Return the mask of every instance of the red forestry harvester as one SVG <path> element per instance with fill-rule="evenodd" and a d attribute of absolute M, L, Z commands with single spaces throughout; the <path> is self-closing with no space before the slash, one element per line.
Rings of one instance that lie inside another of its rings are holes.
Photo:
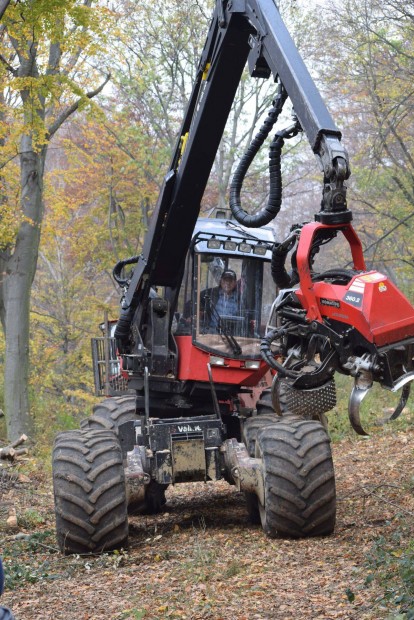
<path fill-rule="evenodd" d="M 336 371 L 356 378 L 349 405 L 351 425 L 358 433 L 364 433 L 359 417 L 359 404 L 375 380 L 391 392 L 402 388 L 402 397 L 392 417 L 399 415 L 408 397 L 413 371 L 414 308 L 384 274 L 366 269 L 359 239 L 351 225 L 352 213 L 347 207 L 345 183 L 351 172 L 341 137 L 287 31 L 273 0 L 217 0 L 197 75 L 176 148 L 140 255 L 118 263 L 113 274 L 123 289 L 122 309 L 113 338 L 100 354 L 106 370 L 96 378 L 100 388 L 105 374 L 107 386 L 113 387 L 120 368 L 127 385 L 127 394 L 102 401 L 80 429 L 59 434 L 52 457 L 58 541 L 63 552 L 110 550 L 128 543 L 128 507 L 153 513 L 163 509 L 167 485 L 180 482 L 226 480 L 245 493 L 250 519 L 261 522 L 266 534 L 299 537 L 332 533 L 335 522 L 335 480 L 325 415 L 336 403 L 334 376 Z M 273 78 L 278 84 L 272 108 L 235 172 L 229 195 L 233 219 L 198 219 L 201 200 L 246 61 L 252 76 L 259 79 Z M 285 141 L 304 131 L 323 172 L 322 203 L 313 223 L 294 225 L 286 240 L 276 244 L 267 225 L 278 215 L 282 199 L 281 152 Z M 242 208 L 240 199 L 243 182 L 252 160 L 274 126 L 289 96 L 296 114 L 289 128 L 276 131 L 269 148 L 269 202 L 256 215 L 248 215 Z M 316 271 L 315 260 L 320 248 L 342 236 L 348 246 L 352 267 Z M 284 264 L 290 251 L 292 264 L 288 272 Z M 132 264 L 132 275 L 124 275 Z"/>

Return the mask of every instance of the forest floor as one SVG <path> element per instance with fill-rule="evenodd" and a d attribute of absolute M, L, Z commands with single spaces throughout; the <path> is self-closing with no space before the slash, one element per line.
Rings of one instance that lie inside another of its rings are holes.
<path fill-rule="evenodd" d="M 333 536 L 298 540 L 267 539 L 259 527 L 249 524 L 242 494 L 225 483 L 177 485 L 167 491 L 167 512 L 156 516 L 136 516 L 130 518 L 130 548 L 123 552 L 98 556 L 62 556 L 57 550 L 54 535 L 54 516 L 53 499 L 49 477 L 35 472 L 21 476 L 15 468 L 4 471 L 0 479 L 3 504 L 9 502 L 16 507 L 19 526 L 17 531 L 0 531 L 0 547 L 5 563 L 8 587 L 1 602 L 11 607 L 17 620 L 154 620 L 168 618 L 192 620 L 292 620 L 412 618 L 410 609 L 414 598 L 414 554 L 411 542 L 414 522 L 414 432 L 382 431 L 366 440 L 345 440 L 333 445 L 337 485 L 338 509 L 336 530 Z"/>

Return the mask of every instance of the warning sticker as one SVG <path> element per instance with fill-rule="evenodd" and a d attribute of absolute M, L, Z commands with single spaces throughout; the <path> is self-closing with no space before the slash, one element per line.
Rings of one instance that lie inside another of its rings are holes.
<path fill-rule="evenodd" d="M 351 285 L 349 288 L 350 291 L 354 291 L 356 292 L 363 293 L 365 289 L 365 282 L 358 278 L 351 284 Z"/>
<path fill-rule="evenodd" d="M 359 280 L 365 282 L 369 282 L 373 283 L 381 281 L 385 279 L 384 275 L 378 272 L 373 272 L 375 273 L 367 274 L 358 277 L 355 281 Z"/>

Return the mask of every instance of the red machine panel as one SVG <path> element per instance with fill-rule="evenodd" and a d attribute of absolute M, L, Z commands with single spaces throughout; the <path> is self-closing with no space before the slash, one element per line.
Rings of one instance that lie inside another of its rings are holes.
<path fill-rule="evenodd" d="M 211 357 L 217 358 L 217 354 L 210 353 L 198 348 L 193 345 L 191 336 L 175 336 L 179 353 L 178 360 L 179 358 L 178 377 L 181 380 L 203 381 L 205 382 L 209 380 L 208 376 L 207 365 L 211 361 Z M 218 383 L 245 386 L 255 386 L 268 371 L 268 366 L 261 360 L 259 369 L 245 368 L 246 360 L 242 359 L 233 359 L 225 357 L 223 366 L 212 365 L 212 373 L 214 382 Z"/>
<path fill-rule="evenodd" d="M 332 284 L 325 282 L 315 282 L 312 287 L 321 316 L 326 317 L 346 323 L 353 326 L 369 341 L 374 343 L 378 346 L 382 346 L 403 340 L 414 335 L 414 308 L 408 300 L 387 277 L 376 271 L 371 271 L 355 276 L 346 286 Z M 298 296 L 305 307 L 305 299 L 302 292 L 298 290 Z"/>

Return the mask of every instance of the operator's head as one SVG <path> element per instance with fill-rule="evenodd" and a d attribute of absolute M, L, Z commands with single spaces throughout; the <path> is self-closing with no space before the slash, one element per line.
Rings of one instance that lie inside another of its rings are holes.
<path fill-rule="evenodd" d="M 220 283 L 221 288 L 227 293 L 231 292 L 235 289 L 237 280 L 236 274 L 232 269 L 227 269 L 222 273 Z"/>

